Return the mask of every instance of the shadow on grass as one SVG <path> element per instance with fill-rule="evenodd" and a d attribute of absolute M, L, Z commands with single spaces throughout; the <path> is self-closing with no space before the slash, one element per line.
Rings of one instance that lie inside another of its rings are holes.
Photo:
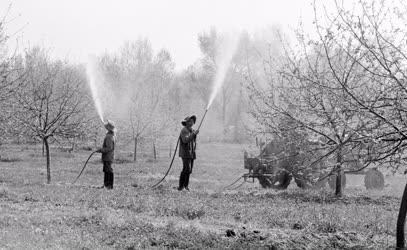
<path fill-rule="evenodd" d="M 0 162 L 12 163 L 13 162 L 19 162 L 23 161 L 23 159 L 18 157 L 1 157 L 0 155 Z"/>
<path fill-rule="evenodd" d="M 382 196 L 375 198 L 362 194 L 358 195 L 346 195 L 342 197 L 335 196 L 332 192 L 326 191 L 301 191 L 286 191 L 275 193 L 268 193 L 259 195 L 262 198 L 269 198 L 267 199 L 280 198 L 286 200 L 292 200 L 298 202 L 305 202 L 325 204 L 338 203 L 349 204 L 356 203 L 362 205 L 367 205 L 371 204 L 384 206 L 390 204 L 399 202 L 396 197 L 388 196 Z"/>

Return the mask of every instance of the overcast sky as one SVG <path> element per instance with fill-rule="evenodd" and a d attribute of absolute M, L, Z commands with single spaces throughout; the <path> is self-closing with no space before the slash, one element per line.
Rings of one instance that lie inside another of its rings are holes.
<path fill-rule="evenodd" d="M 115 0 L 35 0 L 0 0 L 0 9 L 2 13 L 6 12 L 7 6 L 12 2 L 12 7 L 8 17 L 7 30 L 8 34 L 12 34 L 22 28 L 19 34 L 23 41 L 23 46 L 39 45 L 51 48 L 52 55 L 74 61 L 86 61 L 88 55 L 117 50 L 127 40 L 134 40 L 140 37 L 145 37 L 150 40 L 154 49 L 165 48 L 170 51 L 178 69 L 184 68 L 194 62 L 200 55 L 197 39 L 197 34 L 214 26 L 221 30 L 244 29 L 253 32 L 275 24 L 287 29 L 297 26 L 300 17 L 309 21 L 312 17 L 312 12 L 309 0 Z"/>

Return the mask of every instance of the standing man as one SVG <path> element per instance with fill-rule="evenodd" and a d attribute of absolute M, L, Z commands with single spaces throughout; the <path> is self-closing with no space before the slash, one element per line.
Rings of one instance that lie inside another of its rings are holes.
<path fill-rule="evenodd" d="M 104 186 L 108 189 L 113 189 L 114 177 L 112 166 L 113 160 L 114 160 L 115 138 L 115 127 L 113 122 L 108 120 L 104 125 L 108 132 L 106 134 L 103 144 L 102 148 L 98 149 L 97 152 L 102 153 L 103 170 L 104 174 Z"/>
<path fill-rule="evenodd" d="M 189 178 L 192 171 L 194 161 L 196 158 L 195 150 L 196 144 L 196 137 L 199 132 L 198 130 L 194 131 L 192 128 L 196 121 L 196 116 L 192 115 L 185 118 L 181 123 L 184 126 L 181 131 L 179 141 L 180 139 L 180 144 L 179 155 L 182 159 L 183 167 L 182 171 L 180 175 L 179 184 L 178 190 L 181 191 L 183 189 L 189 190 L 188 186 L 189 182 Z"/>

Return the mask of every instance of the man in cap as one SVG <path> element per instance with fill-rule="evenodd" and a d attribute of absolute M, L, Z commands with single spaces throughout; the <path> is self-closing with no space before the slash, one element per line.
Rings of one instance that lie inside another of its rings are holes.
<path fill-rule="evenodd" d="M 190 174 L 192 173 L 193 164 L 196 157 L 195 151 L 196 143 L 196 137 L 199 132 L 198 130 L 194 131 L 192 128 L 196 121 L 196 116 L 192 115 L 185 118 L 181 123 L 184 126 L 181 131 L 179 141 L 180 139 L 180 144 L 179 155 L 182 159 L 183 167 L 182 171 L 180 175 L 179 184 L 178 190 L 182 190 L 185 189 L 189 191 L 188 187 Z"/>
<path fill-rule="evenodd" d="M 98 149 L 97 152 L 102 153 L 103 170 L 104 174 L 104 186 L 108 189 L 113 189 L 114 177 L 112 166 L 112 163 L 114 159 L 115 139 L 115 127 L 113 122 L 108 120 L 104 125 L 108 132 L 106 134 L 103 144 L 102 148 Z"/>

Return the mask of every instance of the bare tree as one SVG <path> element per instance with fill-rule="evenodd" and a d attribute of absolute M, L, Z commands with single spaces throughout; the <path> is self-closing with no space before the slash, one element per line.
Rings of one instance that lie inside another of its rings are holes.
<path fill-rule="evenodd" d="M 10 116 L 12 116 L 12 104 L 10 100 L 13 91 L 20 86 L 23 81 L 25 76 L 22 69 L 22 60 L 21 56 L 17 54 L 17 47 L 13 52 L 8 46 L 8 42 L 11 38 L 5 32 L 5 26 L 7 22 L 7 13 L 2 17 L 0 19 L 0 106 L 2 111 L 0 114 L 0 125 L 5 133 L 6 137 L 14 131 L 14 128 L 12 124 L 10 124 Z M 10 10 L 11 4 L 8 10 Z"/>
<path fill-rule="evenodd" d="M 134 145 L 133 161 L 137 161 L 137 152 L 140 141 L 144 139 L 148 139 L 152 141 L 153 148 L 155 148 L 156 140 L 162 133 L 170 116 L 168 106 L 169 99 L 165 97 L 170 88 L 173 75 L 174 66 L 170 55 L 167 51 L 163 50 L 154 55 L 149 41 L 140 39 L 134 42 L 128 42 L 122 47 L 118 53 L 110 55 L 104 55 L 100 60 L 100 68 L 105 77 L 106 84 L 110 86 L 112 91 L 117 97 L 117 109 L 121 110 L 122 114 L 118 117 L 123 125 L 123 130 L 125 134 L 130 134 Z"/>
<path fill-rule="evenodd" d="M 336 7 L 333 13 L 328 13 L 324 10 L 318 13 L 318 6 L 314 3 L 316 16 L 318 33 L 326 51 L 326 57 L 329 61 L 331 53 L 327 50 L 328 44 L 334 44 L 345 52 L 351 63 L 363 69 L 363 76 L 357 89 L 341 83 L 341 90 L 348 95 L 357 106 L 363 119 L 373 121 L 378 125 L 370 133 L 366 133 L 364 139 L 372 149 L 372 153 L 368 155 L 369 160 L 393 168 L 395 171 L 406 163 L 404 154 L 407 143 L 407 122 L 406 117 L 407 79 L 406 75 L 407 65 L 407 45 L 405 41 L 407 36 L 406 26 L 407 22 L 406 12 L 407 8 L 404 1 L 397 1 L 386 0 L 382 1 L 359 1 L 353 6 L 345 5 L 345 1 L 335 1 Z M 407 210 L 407 184 L 403 195 L 397 222 L 397 248 L 404 249 L 405 245 L 404 229 Z"/>
<path fill-rule="evenodd" d="M 336 28 L 340 26 L 339 32 L 353 41 L 352 46 L 347 52 L 354 56 L 354 60 L 361 66 L 374 84 L 374 88 L 370 89 L 368 96 L 363 96 L 344 86 L 343 87 L 352 98 L 373 118 L 383 125 L 371 136 L 377 141 L 375 160 L 389 164 L 396 169 L 405 161 L 403 154 L 407 144 L 406 123 L 406 108 L 407 87 L 406 83 L 407 47 L 405 40 L 407 36 L 406 28 L 406 4 L 402 1 L 360 1 L 357 10 L 358 14 L 347 11 L 341 2 L 336 2 L 338 20 L 334 23 Z M 397 248 L 404 249 L 405 245 L 404 227 L 407 210 L 407 184 L 403 195 L 397 222 Z M 357 48 L 358 53 L 354 53 Z"/>
<path fill-rule="evenodd" d="M 357 102 L 343 90 L 341 86 L 346 86 L 351 89 L 360 91 L 364 84 L 366 79 L 363 74 L 364 69 L 358 65 L 343 47 L 339 46 L 331 40 L 330 36 L 324 36 L 320 33 L 316 39 L 310 39 L 300 29 L 297 34 L 298 40 L 298 46 L 295 50 L 287 45 L 285 49 L 286 53 L 283 65 L 278 66 L 273 63 L 276 59 L 271 57 L 266 57 L 264 69 L 267 76 L 268 85 L 262 86 L 255 83 L 249 75 L 249 83 L 254 116 L 258 122 L 269 129 L 273 133 L 283 133 L 285 129 L 306 130 L 311 138 L 318 141 L 314 150 L 323 152 L 321 156 L 305 167 L 310 167 L 323 159 L 334 164 L 327 164 L 328 171 L 325 177 L 336 173 L 336 187 L 335 194 L 340 197 L 343 191 L 341 178 L 345 172 L 359 171 L 371 164 L 371 150 L 367 144 L 371 141 L 369 136 L 373 130 L 377 129 L 378 125 L 374 120 L 367 119 Z M 281 128 L 281 119 L 288 119 L 294 125 L 287 128 Z M 361 158 L 363 165 L 355 168 L 355 159 Z"/>
<path fill-rule="evenodd" d="M 137 159 L 137 148 L 141 138 L 150 138 L 150 139 L 155 137 L 145 135 L 148 133 L 152 133 L 155 126 L 154 125 L 159 119 L 156 111 L 158 110 L 159 98 L 158 96 L 153 95 L 153 92 L 146 91 L 145 89 L 139 89 L 136 96 L 132 97 L 130 106 L 128 119 L 129 119 L 132 137 L 134 141 L 134 151 L 133 160 L 136 161 Z M 153 120 L 157 118 L 157 121 Z"/>
<path fill-rule="evenodd" d="M 26 79 L 22 88 L 14 92 L 15 112 L 14 118 L 19 127 L 28 136 L 39 139 L 44 143 L 46 154 L 47 184 L 51 182 L 51 169 L 50 148 L 49 144 L 53 140 L 74 138 L 83 135 L 83 126 L 86 126 L 86 119 L 85 115 L 82 111 L 86 108 L 87 103 L 84 98 L 82 90 L 86 80 L 83 73 L 76 67 L 60 61 L 51 61 L 43 49 L 37 47 L 28 51 L 25 56 L 24 69 L 26 75 Z"/>

